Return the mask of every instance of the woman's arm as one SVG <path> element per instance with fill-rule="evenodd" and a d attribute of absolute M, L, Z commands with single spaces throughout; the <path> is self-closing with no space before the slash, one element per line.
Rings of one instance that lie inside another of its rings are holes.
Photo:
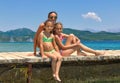
<path fill-rule="evenodd" d="M 40 34 L 44 27 L 44 23 L 43 23 L 39 26 L 34 38 L 34 55 L 36 55 L 36 49 L 38 45 L 39 47 L 38 38 L 39 34 Z"/>
<path fill-rule="evenodd" d="M 43 33 L 40 33 L 39 37 L 40 45 L 39 43 L 40 48 L 40 52 L 42 57 L 44 57 L 44 51 L 43 42 L 42 38 L 43 40 Z"/>

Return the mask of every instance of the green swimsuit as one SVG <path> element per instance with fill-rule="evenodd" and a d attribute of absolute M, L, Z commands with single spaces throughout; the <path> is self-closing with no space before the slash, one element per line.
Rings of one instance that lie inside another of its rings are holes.
<path fill-rule="evenodd" d="M 53 38 L 47 38 L 44 34 L 43 41 L 44 42 L 52 42 L 53 40 Z"/>
<path fill-rule="evenodd" d="M 53 38 L 47 38 L 44 34 L 43 40 L 42 38 L 43 42 L 52 42 L 53 40 Z M 52 53 L 56 50 L 53 49 L 49 51 L 45 51 L 44 53 Z"/>

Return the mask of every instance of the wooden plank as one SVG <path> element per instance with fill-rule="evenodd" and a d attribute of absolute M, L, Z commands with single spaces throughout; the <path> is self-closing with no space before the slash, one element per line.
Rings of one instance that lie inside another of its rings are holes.
<path fill-rule="evenodd" d="M 0 56 L 3 57 L 7 59 L 16 59 L 10 56 L 12 55 L 9 55 L 9 53 L 5 52 L 7 53 L 2 53 Z"/>
<path fill-rule="evenodd" d="M 41 56 L 29 56 L 27 55 L 34 52 L 0 52 L 0 64 L 13 63 L 26 63 L 26 62 L 30 63 L 45 62 L 49 62 L 52 60 L 50 58 L 44 59 L 41 58 Z M 99 56 L 95 56 L 91 55 L 87 56 L 78 56 L 76 55 L 78 54 L 74 53 L 70 56 L 66 57 L 63 58 L 63 61 L 91 61 L 96 60 L 94 61 L 109 60 L 114 60 L 118 59 L 116 60 L 120 59 L 120 50 L 113 50 L 115 51 L 111 50 L 106 50 L 108 51 L 104 51 L 106 52 L 105 55 Z"/>
<path fill-rule="evenodd" d="M 15 55 L 26 59 L 26 62 L 32 63 L 41 62 L 49 62 L 50 61 L 49 57 L 48 59 L 44 59 L 44 60 L 39 56 L 28 56 L 29 53 L 34 53 L 32 52 L 10 52 L 10 53 Z"/>
<path fill-rule="evenodd" d="M 12 52 L 8 52 L 8 53 L 10 56 L 11 57 L 18 59 L 24 59 L 24 58 L 16 55 L 16 54 Z"/>
<path fill-rule="evenodd" d="M 0 60 L 5 60 L 5 58 L 1 56 L 0 55 Z"/>
<path fill-rule="evenodd" d="M 21 58 L 17 59 L 19 58 L 11 57 L 11 55 L 10 54 L 6 52 L 7 53 L 0 53 L 0 57 L 4 58 L 4 62 L 3 60 L 1 61 L 0 59 L 0 64 L 7 63 L 24 63 L 25 61 L 25 59 Z"/>
<path fill-rule="evenodd" d="M 34 56 L 29 56 L 27 55 L 31 52 L 14 52 L 14 55 L 24 58 L 32 57 Z"/>

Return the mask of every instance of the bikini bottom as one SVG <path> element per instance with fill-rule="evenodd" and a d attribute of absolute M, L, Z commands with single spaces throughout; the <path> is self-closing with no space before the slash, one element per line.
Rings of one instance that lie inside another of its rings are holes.
<path fill-rule="evenodd" d="M 55 52 L 55 49 L 53 49 L 49 51 L 45 51 L 44 53 L 50 53 L 50 54 Z"/>

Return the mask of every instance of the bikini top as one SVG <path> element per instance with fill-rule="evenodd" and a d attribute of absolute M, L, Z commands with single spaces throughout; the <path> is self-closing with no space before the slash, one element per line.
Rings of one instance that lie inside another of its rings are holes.
<path fill-rule="evenodd" d="M 52 42 L 53 40 L 53 38 L 49 37 L 48 39 L 44 34 L 43 38 L 43 42 Z"/>
<path fill-rule="evenodd" d="M 58 36 L 61 41 L 65 40 L 63 39 L 65 38 L 61 35 L 59 36 Z"/>

